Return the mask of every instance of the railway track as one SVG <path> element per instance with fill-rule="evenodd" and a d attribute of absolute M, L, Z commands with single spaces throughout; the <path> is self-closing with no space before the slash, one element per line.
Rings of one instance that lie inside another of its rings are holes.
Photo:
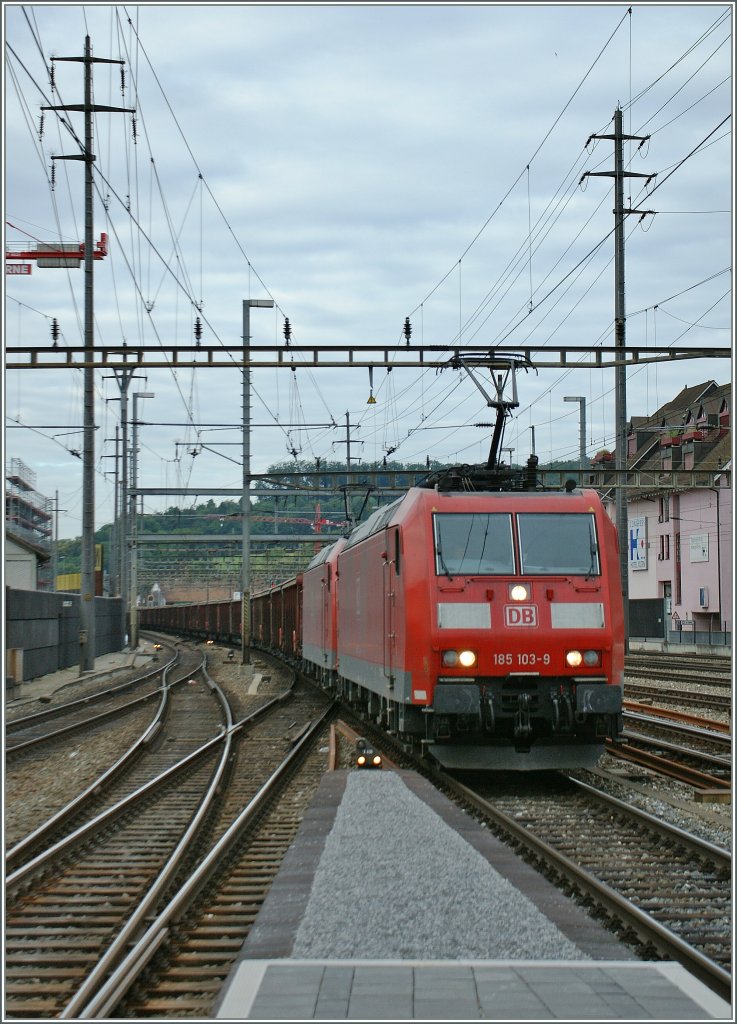
<path fill-rule="evenodd" d="M 6 723 L 6 758 L 14 760 L 22 754 L 56 742 L 65 742 L 69 736 L 81 731 L 89 732 L 135 711 L 157 698 L 166 684 L 168 673 L 175 668 L 180 654 L 171 649 L 169 660 L 153 669 L 135 674 L 124 682 L 90 692 L 71 701 L 59 703 L 31 714 L 16 716 Z M 131 700 L 129 693 L 133 688 L 138 692 Z"/>
<path fill-rule="evenodd" d="M 83 791 L 11 847 L 6 853 L 6 870 L 11 878 L 21 868 L 65 837 L 84 829 L 87 824 L 128 800 L 185 759 L 222 729 L 224 718 L 223 705 L 215 702 L 204 676 L 204 658 L 200 653 L 190 652 L 183 657 L 188 669 L 161 692 L 159 704 L 154 718 L 125 754 Z"/>
<path fill-rule="evenodd" d="M 98 817 L 74 844 L 63 844 L 9 877 L 6 947 L 6 1001 L 8 1011 L 16 1018 L 90 1015 L 83 1012 L 171 892 L 229 831 L 235 811 L 248 804 L 286 748 L 292 747 L 317 701 L 324 709 L 327 697 L 321 691 L 304 700 L 273 699 L 263 706 L 244 743 L 245 722 L 232 726 L 229 711 L 225 715 L 226 729 L 183 769 L 168 773 L 166 792 L 151 784 L 133 794 L 124 808 L 114 807 Z M 184 692 L 205 691 L 203 683 Z M 40 885 L 35 880 L 40 869 L 45 873 Z M 189 722 L 201 717 L 190 710 Z"/>
<path fill-rule="evenodd" d="M 189 902 L 187 894 L 174 898 L 166 922 L 172 917 L 168 942 L 115 1007 L 115 1015 L 131 1018 L 159 1016 L 200 1019 L 212 1018 L 215 1002 L 249 932 L 287 851 L 294 840 L 307 808 L 327 767 L 328 733 L 323 725 L 288 779 L 282 782 L 283 790 L 262 813 L 261 820 L 252 826 L 244 822 L 241 835 L 225 855 L 225 869 L 208 883 L 197 898 Z M 94 1010 L 109 1010 L 111 1004 L 97 1003 Z M 213 851 L 211 859 L 221 856 Z"/>
<path fill-rule="evenodd" d="M 629 655 L 625 659 L 625 687 L 628 688 L 644 677 L 647 681 L 658 680 L 669 682 L 680 680 L 686 683 L 697 681 L 715 687 L 731 687 L 732 679 L 731 659 L 725 657 L 705 658 L 689 658 L 685 656 L 672 657 L 662 656 L 657 657 Z"/>
<path fill-rule="evenodd" d="M 633 762 L 656 772 L 676 779 L 700 791 L 715 794 L 722 792 L 727 798 L 731 792 L 731 735 L 727 725 L 678 712 L 625 702 L 624 720 L 627 725 L 618 744 L 607 742 L 607 752 L 615 757 Z"/>
<path fill-rule="evenodd" d="M 686 692 L 675 689 L 628 682 L 625 687 L 625 697 L 656 700 L 661 703 L 670 703 L 682 706 L 688 706 L 702 708 L 706 710 L 731 713 L 732 703 L 732 693 L 725 694 Z"/>
<path fill-rule="evenodd" d="M 685 654 L 666 654 L 628 653 L 625 658 L 625 673 L 636 670 L 645 669 L 666 669 L 676 671 L 686 671 L 696 674 L 710 674 L 729 675 L 731 671 L 731 654 L 709 656 Z"/>
<path fill-rule="evenodd" d="M 64 958 L 58 947 L 31 960 L 36 944 L 26 944 L 25 975 L 19 975 L 11 958 L 6 979 L 7 996 L 25 1005 L 26 1012 L 13 1012 L 14 1017 L 35 1016 L 32 1005 L 57 968 L 74 994 L 55 1015 L 85 1019 L 98 1016 L 206 1018 L 267 892 L 326 766 L 327 741 L 324 722 L 308 736 L 306 722 L 316 714 L 292 702 L 284 707 L 285 716 L 264 728 L 262 748 L 250 740 L 235 751 L 223 795 L 206 815 L 206 831 L 199 832 L 168 892 L 129 935 L 108 945 L 118 949 L 92 980 L 85 983 L 81 951 Z M 489 792 L 465 785 L 407 757 L 400 744 L 357 719 L 357 728 L 383 750 L 389 747 L 399 763 L 420 770 L 514 844 L 561 885 L 609 917 L 614 928 L 638 943 L 641 956 L 674 958 L 728 999 L 730 952 L 723 940 L 731 934 L 730 854 L 642 814 L 635 825 L 631 805 L 611 800 L 606 805 L 594 789 L 559 776 L 554 785 L 569 788 L 530 794 L 530 776 L 516 777 L 524 785 L 524 794 Z M 254 777 L 238 792 L 232 780 L 246 776 L 248 763 L 259 763 L 286 745 L 294 752 L 270 773 L 262 784 Z M 283 784 L 289 771 L 294 773 L 284 796 L 268 808 L 278 778 Z M 96 895 L 104 907 L 113 900 L 103 887 Z M 606 850 L 618 850 L 616 859 L 606 860 Z M 25 992 L 10 988 L 27 985 Z"/>

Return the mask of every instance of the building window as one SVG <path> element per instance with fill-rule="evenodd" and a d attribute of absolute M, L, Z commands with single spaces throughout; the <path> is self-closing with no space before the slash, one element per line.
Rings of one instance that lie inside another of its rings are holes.
<path fill-rule="evenodd" d="M 662 534 L 659 539 L 660 550 L 659 551 L 659 560 L 670 560 L 670 538 L 668 534 Z"/>
<path fill-rule="evenodd" d="M 669 521 L 670 497 L 666 495 L 659 498 L 659 522 L 665 522 Z"/>

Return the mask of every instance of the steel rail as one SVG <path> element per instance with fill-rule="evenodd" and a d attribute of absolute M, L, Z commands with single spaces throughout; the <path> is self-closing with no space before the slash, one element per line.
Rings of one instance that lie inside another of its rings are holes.
<path fill-rule="evenodd" d="M 7 884 L 14 878 L 14 872 L 20 868 L 19 862 L 34 848 L 42 844 L 53 832 L 81 810 L 122 772 L 142 751 L 153 739 L 160 730 L 169 695 L 169 687 L 164 686 L 161 692 L 161 699 L 156 715 L 144 732 L 121 758 L 89 785 L 86 789 L 7 851 L 5 863 Z"/>
<path fill-rule="evenodd" d="M 705 773 L 631 745 L 627 742 L 614 745 L 607 741 L 606 746 L 607 752 L 615 757 L 632 762 L 651 769 L 662 775 L 674 778 L 697 789 L 720 789 L 727 791 L 731 789 L 731 781 Z M 648 738 L 625 732 L 620 735 L 625 740 L 629 738 L 641 742 L 647 742 Z M 668 747 L 681 753 L 681 749 L 664 742 L 657 744 L 664 748 Z M 688 752 L 697 758 L 707 759 L 708 755 L 701 755 L 697 752 Z M 729 767 L 729 763 L 718 761 L 721 766 Z"/>
<path fill-rule="evenodd" d="M 152 700 L 164 687 L 162 683 L 162 686 L 144 695 L 101 713 L 78 721 L 48 733 L 14 744 L 6 745 L 6 756 L 10 757 L 21 751 L 73 732 L 82 728 L 123 713 L 133 708 L 138 704 L 142 704 Z M 181 677 L 166 685 L 173 686 L 181 683 L 190 676 L 203 670 L 203 664 L 195 669 L 190 670 Z"/>
<path fill-rule="evenodd" d="M 6 877 L 6 888 L 9 889 L 22 883 L 28 876 L 69 847 L 107 825 L 148 795 L 203 758 L 225 739 L 255 722 L 274 706 L 288 697 L 292 691 L 288 689 L 263 705 L 251 714 L 235 723 L 230 722 L 222 731 L 148 782 L 69 834 Z M 108 777 L 117 764 L 89 786 L 87 790 L 51 819 L 21 842 L 26 848 L 34 838 L 37 843 L 52 827 L 60 823 L 57 818 L 66 819 L 73 813 L 80 810 L 84 803 L 96 795 L 104 781 L 110 781 Z M 137 742 L 136 747 L 144 741 L 150 742 L 161 727 L 160 722 L 154 722 Z M 20 843 L 7 854 L 19 857 L 22 851 L 16 852 Z M 230 709 L 226 702 L 226 714 L 230 717 Z M 217 685 L 210 681 L 211 688 Z"/>
<path fill-rule="evenodd" d="M 219 865 L 224 863 L 228 852 L 243 830 L 250 825 L 283 778 L 319 731 L 337 706 L 337 702 L 332 702 L 295 744 L 290 752 L 203 859 L 181 888 L 141 936 L 130 951 L 123 955 L 106 981 L 101 978 L 97 992 L 85 992 L 89 999 L 87 1003 L 76 997 L 61 1014 L 61 1019 L 69 1019 L 72 1015 L 79 1019 L 89 1019 L 108 1015 L 167 937 L 172 926 L 186 912 L 197 893 L 210 878 Z"/>
<path fill-rule="evenodd" d="M 633 701 L 625 700 L 623 706 L 627 717 L 673 728 L 719 743 L 731 744 L 730 724 L 707 719 L 687 713 L 648 705 Z"/>
<path fill-rule="evenodd" d="M 168 670 L 178 661 L 179 653 L 175 652 L 174 658 L 166 664 L 126 682 L 103 690 L 97 691 L 81 698 L 51 707 L 33 714 L 14 719 L 6 722 L 6 734 L 19 731 L 35 722 L 65 714 L 77 706 L 91 703 L 105 698 L 135 686 L 158 674 L 165 676 Z"/>
<path fill-rule="evenodd" d="M 211 690 L 216 693 L 226 714 L 226 728 L 216 739 L 224 741 L 220 759 L 211 779 L 210 784 L 189 824 L 163 868 L 142 900 L 96 965 L 61 1013 L 59 1018 L 66 1019 L 77 1016 L 77 1011 L 95 991 L 112 966 L 116 964 L 122 953 L 126 949 L 143 922 L 151 915 L 158 901 L 171 883 L 184 858 L 198 833 L 217 796 L 229 761 L 232 743 L 232 714 L 229 702 L 220 687 L 211 679 L 205 666 L 203 670 Z"/>

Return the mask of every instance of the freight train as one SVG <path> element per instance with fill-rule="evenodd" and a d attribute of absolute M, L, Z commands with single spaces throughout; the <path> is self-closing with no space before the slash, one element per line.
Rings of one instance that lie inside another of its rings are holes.
<path fill-rule="evenodd" d="M 251 632 L 253 645 L 281 652 L 346 701 L 361 707 L 369 718 L 450 769 L 511 770 L 585 767 L 597 763 L 607 738 L 616 739 L 621 731 L 624 658 L 624 618 L 616 531 L 595 491 L 567 485 L 565 490 L 543 491 L 536 488 L 533 468 L 518 489 L 497 489 L 493 483 L 472 489 L 464 476 L 443 474 L 375 511 L 348 535 L 323 548 L 295 578 L 252 597 Z M 239 602 L 142 609 L 141 626 L 236 641 L 241 629 Z"/>

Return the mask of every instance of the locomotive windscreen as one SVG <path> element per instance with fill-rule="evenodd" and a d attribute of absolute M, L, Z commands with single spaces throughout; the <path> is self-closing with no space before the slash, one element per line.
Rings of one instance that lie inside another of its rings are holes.
<path fill-rule="evenodd" d="M 507 513 L 439 513 L 434 515 L 436 575 L 554 575 L 568 574 L 592 576 L 601 574 L 594 516 L 587 513 L 518 513 L 515 518 L 519 537 L 520 567 L 516 570 L 513 537 L 513 517 Z"/>
<path fill-rule="evenodd" d="M 521 574 L 546 575 L 571 574 L 588 576 L 599 575 L 600 569 L 595 523 L 592 515 L 575 513 L 555 514 L 524 513 L 517 515 L 520 542 Z"/>
<path fill-rule="evenodd" d="M 511 516 L 507 514 L 459 513 L 435 514 L 436 574 L 483 575 L 514 574 L 514 559 Z"/>

